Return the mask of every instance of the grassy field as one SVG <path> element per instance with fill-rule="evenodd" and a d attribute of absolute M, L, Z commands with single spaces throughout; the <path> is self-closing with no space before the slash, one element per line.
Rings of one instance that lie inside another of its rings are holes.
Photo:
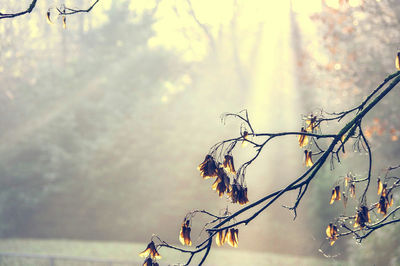
<path fill-rule="evenodd" d="M 89 257 L 99 259 L 111 259 L 119 261 L 131 261 L 133 265 L 142 265 L 143 260 L 137 254 L 145 248 L 146 244 L 140 243 L 100 242 L 61 240 L 14 239 L 4 239 L 0 241 L 0 252 L 9 252 L 35 254 L 68 256 L 81 257 Z M 303 257 L 261 252 L 251 252 L 238 249 L 222 248 L 212 249 L 205 265 L 214 266 L 222 266 L 227 265 L 231 266 L 240 265 L 289 265 L 303 266 L 345 265 L 338 262 L 326 259 L 319 259 L 308 257 Z M 0 265 L 50 265 L 48 260 L 41 259 L 28 259 L 6 258 L 3 257 L 0 261 Z M 186 257 L 179 253 L 164 249 L 159 250 L 163 257 L 159 265 L 173 265 L 174 262 L 185 262 Z M 99 263 L 89 263 L 61 261 L 56 261 L 54 266 L 91 265 L 108 265 Z M 198 265 L 195 261 L 192 265 Z M 118 266 L 123 264 L 114 264 Z"/>

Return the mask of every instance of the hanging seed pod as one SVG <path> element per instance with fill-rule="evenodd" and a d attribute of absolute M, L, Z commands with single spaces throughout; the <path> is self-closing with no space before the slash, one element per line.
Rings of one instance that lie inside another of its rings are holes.
<path fill-rule="evenodd" d="M 309 139 L 307 135 L 299 135 L 298 137 L 299 145 L 300 147 L 304 147 L 308 145 L 309 141 Z M 304 128 L 303 126 L 301 129 L 302 134 L 303 133 L 307 133 L 307 132 Z"/>

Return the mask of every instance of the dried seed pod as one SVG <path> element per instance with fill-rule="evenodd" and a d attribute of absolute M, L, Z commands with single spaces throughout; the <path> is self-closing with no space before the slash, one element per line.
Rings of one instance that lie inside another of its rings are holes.
<path fill-rule="evenodd" d="M 298 137 L 299 145 L 300 147 L 304 147 L 308 145 L 309 141 L 309 139 L 307 135 L 299 135 Z M 303 126 L 301 129 L 302 134 L 303 133 L 307 133 L 307 132 L 304 128 Z"/>
<path fill-rule="evenodd" d="M 146 249 L 142 252 L 139 255 L 139 256 L 144 257 L 148 257 L 150 255 L 151 258 L 154 259 L 161 259 L 161 255 L 157 252 L 155 245 L 153 241 L 151 241 L 148 245 Z"/>
<path fill-rule="evenodd" d="M 213 184 L 212 187 L 212 189 L 217 191 L 220 197 L 222 197 L 225 192 L 226 194 L 227 192 L 228 196 L 232 189 L 232 187 L 230 183 L 230 179 L 229 178 L 223 169 L 224 168 L 218 168 L 217 171 L 217 178 Z"/>
<path fill-rule="evenodd" d="M 330 204 L 333 204 L 336 198 L 336 190 L 334 189 L 332 189 L 332 193 L 330 201 Z"/>
<path fill-rule="evenodd" d="M 180 230 L 179 239 L 182 245 L 192 246 L 192 242 L 190 236 L 191 229 L 190 226 L 190 222 L 189 220 L 185 220 L 182 224 L 182 225 Z"/>
<path fill-rule="evenodd" d="M 227 236 L 226 236 L 228 244 L 233 247 L 238 247 L 238 229 L 230 228 L 232 229 L 228 230 Z"/>
<path fill-rule="evenodd" d="M 377 183 L 378 189 L 377 194 L 380 195 L 382 194 L 383 186 L 382 182 L 381 182 L 380 178 L 377 179 Z"/>
<path fill-rule="evenodd" d="M 230 173 L 235 174 L 236 174 L 235 168 L 234 166 L 233 157 L 230 155 L 225 155 L 224 161 L 223 165 L 225 170 Z"/>
<path fill-rule="evenodd" d="M 377 205 L 377 212 L 383 214 L 385 217 L 387 213 L 387 208 L 389 207 L 389 203 L 386 198 L 387 197 L 381 196 L 379 201 Z"/>
<path fill-rule="evenodd" d="M 358 227 L 363 228 L 365 227 L 366 223 L 370 223 L 371 222 L 368 207 L 364 206 L 361 206 L 357 211 L 355 219 L 354 228 Z"/>
<path fill-rule="evenodd" d="M 314 132 L 315 129 L 317 129 L 317 116 L 315 116 L 312 114 L 307 118 L 306 122 L 307 126 L 306 131 L 311 133 Z"/>
<path fill-rule="evenodd" d="M 335 200 L 336 201 L 339 201 L 341 198 L 340 190 L 340 186 L 336 186 L 332 191 L 331 200 L 330 199 L 330 204 L 333 204 Z"/>
<path fill-rule="evenodd" d="M 215 238 L 217 246 L 221 246 L 225 243 L 226 239 L 227 230 L 221 230 L 223 231 L 218 231 L 216 235 L 216 238 Z"/>
<path fill-rule="evenodd" d="M 53 24 L 52 20 L 51 19 L 51 10 L 50 7 L 47 11 L 46 16 L 47 21 L 49 24 Z"/>
<path fill-rule="evenodd" d="M 312 152 L 307 150 L 304 151 L 305 155 L 305 164 L 308 168 L 309 167 L 313 166 L 312 156 Z"/>
<path fill-rule="evenodd" d="M 200 175 L 204 178 L 202 179 L 207 179 L 211 177 L 217 177 L 217 167 L 216 163 L 214 159 L 211 155 L 206 155 L 206 156 L 203 162 L 198 166 L 198 170 L 200 171 Z"/>
<path fill-rule="evenodd" d="M 353 182 L 350 186 L 350 196 L 354 198 L 356 194 L 355 191 L 355 185 Z"/>
<path fill-rule="evenodd" d="M 344 208 L 348 207 L 347 206 L 348 198 L 345 194 L 346 193 L 342 192 Z"/>
<path fill-rule="evenodd" d="M 66 29 L 66 16 L 63 16 L 62 18 L 63 28 Z"/>
<path fill-rule="evenodd" d="M 328 238 L 328 240 L 329 238 L 331 247 L 338 238 L 338 230 L 335 224 L 330 223 L 326 229 L 326 234 Z"/>

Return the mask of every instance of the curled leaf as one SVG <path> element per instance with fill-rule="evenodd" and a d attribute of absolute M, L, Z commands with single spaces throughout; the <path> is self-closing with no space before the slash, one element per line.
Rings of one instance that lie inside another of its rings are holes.
<path fill-rule="evenodd" d="M 66 16 L 63 16 L 62 19 L 63 24 L 63 28 L 66 29 Z"/>
<path fill-rule="evenodd" d="M 51 19 L 51 10 L 50 7 L 47 11 L 46 16 L 47 21 L 49 24 L 53 24 L 52 20 Z"/>

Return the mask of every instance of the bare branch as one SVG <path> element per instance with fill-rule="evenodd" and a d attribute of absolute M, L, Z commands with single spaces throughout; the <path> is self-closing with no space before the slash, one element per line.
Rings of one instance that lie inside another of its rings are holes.
<path fill-rule="evenodd" d="M 351 186 L 357 183 L 367 182 L 360 201 L 359 209 L 354 216 L 341 216 L 336 219 L 335 223 L 345 230 L 339 234 L 335 225 L 331 223 L 328 228 L 333 228 L 328 236 L 332 245 L 338 238 L 353 234 L 359 242 L 376 230 L 390 224 L 400 222 L 400 219 L 393 219 L 389 221 L 389 217 L 393 217 L 400 208 L 400 205 L 386 215 L 386 208 L 391 205 L 389 197 L 393 189 L 400 187 L 400 178 L 393 176 L 388 177 L 389 172 L 400 168 L 400 166 L 389 167 L 386 171 L 385 180 L 394 180 L 391 186 L 386 185 L 379 201 L 367 207 L 367 195 L 372 176 L 372 150 L 361 128 L 361 123 L 366 114 L 370 111 L 400 82 L 400 71 L 387 77 L 361 104 L 354 108 L 340 113 L 325 114 L 329 116 L 324 118 L 322 111 L 320 117 L 312 115 L 306 118 L 305 123 L 307 130 L 303 129 L 299 132 L 294 131 L 274 133 L 257 133 L 252 126 L 248 117 L 248 112 L 244 110 L 236 114 L 230 113 L 223 115 L 222 121 L 231 116 L 238 119 L 244 123 L 244 127 L 249 129 L 250 133 L 244 129 L 240 131 L 240 136 L 219 142 L 211 147 L 210 151 L 202 165 L 204 169 L 206 162 L 211 162 L 211 168 L 206 168 L 206 173 L 201 174 L 205 178 L 215 177 L 214 190 L 220 183 L 224 185 L 220 194 L 227 193 L 228 197 L 233 197 L 233 186 L 237 184 L 244 185 L 246 172 L 246 168 L 256 160 L 269 141 L 275 138 L 293 135 L 299 136 L 300 147 L 313 144 L 319 150 L 315 152 L 306 149 L 306 158 L 311 162 L 307 162 L 308 169 L 300 176 L 281 189 L 271 193 L 231 214 L 226 212 L 224 216 L 217 216 L 205 211 L 198 210 L 191 212 L 185 217 L 185 221 L 196 213 L 203 213 L 212 217 L 212 222 L 207 223 L 204 228 L 208 235 L 194 250 L 180 249 L 163 242 L 159 245 L 191 254 L 186 265 L 190 263 L 195 255 L 205 250 L 200 262 L 201 266 L 206 259 L 212 246 L 212 239 L 220 237 L 226 232 L 236 232 L 238 226 L 248 224 L 256 218 L 281 197 L 291 191 L 297 191 L 297 197 L 292 207 L 283 206 L 294 212 L 294 219 L 297 215 L 297 208 L 308 190 L 312 180 L 317 177 L 322 166 L 326 164 L 327 158 L 335 159 L 340 162 L 339 152 L 344 149 L 344 144 L 354 137 L 356 145 L 361 145 L 368 153 L 368 176 L 364 178 L 356 178 L 350 174 L 341 180 L 347 185 L 349 181 Z M 229 177 L 223 168 L 227 166 L 225 161 L 221 163 L 221 159 L 229 157 L 238 142 L 247 142 L 253 145 L 255 153 L 251 158 L 240 166 L 237 172 L 233 171 Z M 335 121 L 339 122 L 346 116 L 352 114 L 353 118 L 335 134 L 322 134 L 320 128 L 322 122 Z M 376 210 L 384 214 L 383 218 L 371 224 L 369 212 Z M 317 144 L 318 140 L 327 142 L 327 148 L 323 149 Z M 337 181 L 334 193 L 340 194 L 340 186 Z M 304 137 L 311 138 L 312 142 L 304 142 Z M 311 156 L 317 157 L 314 164 L 311 160 Z M 350 225 L 355 219 L 354 230 Z M 382 89 L 391 79 L 392 81 L 387 87 Z M 246 213 L 247 217 L 236 219 Z M 350 194 L 355 192 L 349 192 L 349 187 L 346 193 Z M 229 183 L 232 177 L 233 185 Z M 335 200 L 341 199 L 338 195 Z M 255 138 L 250 140 L 249 136 Z"/>
<path fill-rule="evenodd" d="M 207 26 L 199 20 L 193 8 L 191 0 L 187 0 L 187 2 L 189 9 L 189 13 L 192 17 L 198 26 L 202 29 L 204 33 L 207 37 L 212 50 L 214 52 L 216 51 L 216 47 L 214 38 L 210 32 Z"/>
<path fill-rule="evenodd" d="M 72 15 L 78 13 L 86 13 L 90 12 L 93 8 L 100 0 L 96 0 L 86 9 L 78 9 L 65 7 L 63 4 L 60 8 L 55 8 L 57 11 L 59 15 L 63 16 Z M 0 13 L 0 19 L 12 18 L 24 15 L 32 12 L 36 6 L 37 2 L 37 0 L 32 0 L 31 4 L 29 6 L 26 10 L 20 12 L 12 13 Z"/>
<path fill-rule="evenodd" d="M 11 18 L 12 18 L 24 15 L 32 12 L 36 5 L 37 1 L 38 0 L 32 0 L 32 1 L 28 8 L 24 11 L 19 12 L 15 13 L 1 13 L 0 11 L 0 19 Z"/>
<path fill-rule="evenodd" d="M 90 12 L 93 8 L 100 0 L 96 0 L 93 4 L 86 9 L 77 9 L 65 7 L 64 9 L 57 8 L 58 11 L 60 15 L 72 15 L 78 13 L 86 13 Z"/>

